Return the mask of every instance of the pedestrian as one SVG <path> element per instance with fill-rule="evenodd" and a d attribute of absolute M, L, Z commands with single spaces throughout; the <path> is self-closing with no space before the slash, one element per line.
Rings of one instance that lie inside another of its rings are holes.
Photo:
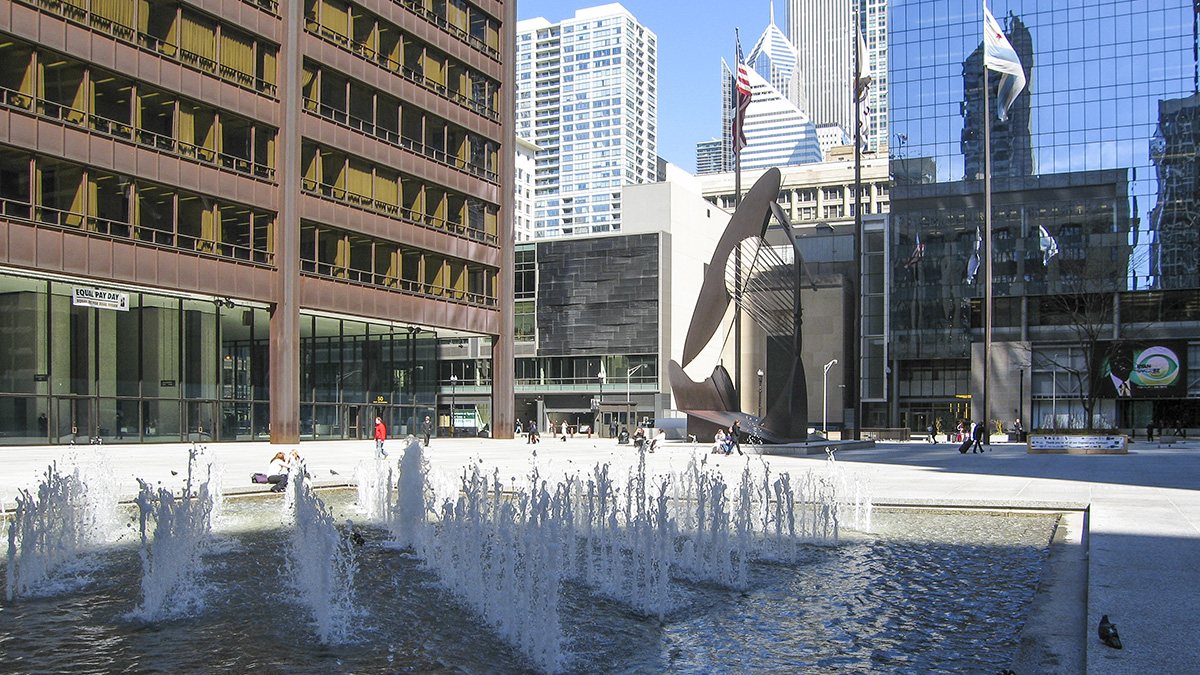
<path fill-rule="evenodd" d="M 1175 423 L 1176 429 L 1175 434 L 1181 438 L 1186 439 L 1186 431 L 1183 429 L 1181 421 L 1177 419 Z"/>
<path fill-rule="evenodd" d="M 665 430 L 660 428 L 654 437 L 650 442 L 648 452 L 653 453 L 659 447 L 665 444 L 666 438 Z"/>
<path fill-rule="evenodd" d="M 422 432 L 424 440 L 424 447 L 428 447 L 433 428 L 430 416 L 426 415 L 422 425 Z"/>
<path fill-rule="evenodd" d="M 983 448 L 982 442 L 985 432 L 985 428 L 983 424 L 977 421 L 972 423 L 971 437 L 974 441 L 972 447 L 972 453 L 983 453 Z"/>
<path fill-rule="evenodd" d="M 1024 432 L 1020 418 L 1018 417 L 1015 421 L 1013 427 L 1014 432 L 1017 437 L 1017 442 L 1024 442 Z"/>
<path fill-rule="evenodd" d="M 937 443 L 935 435 L 933 426 L 929 425 L 927 428 L 927 439 L 929 443 L 936 445 Z"/>
<path fill-rule="evenodd" d="M 1146 436 L 1148 442 L 1153 440 L 1154 428 L 1153 420 L 1149 420 L 1147 424 L 1146 429 Z"/>
<path fill-rule="evenodd" d="M 268 470 L 266 473 L 268 483 L 272 484 L 271 492 L 282 492 L 287 486 L 289 470 L 286 455 L 282 452 L 277 452 L 270 462 Z"/>
<path fill-rule="evenodd" d="M 568 433 L 568 425 L 565 419 L 561 423 L 561 440 L 565 442 L 567 439 Z"/>
<path fill-rule="evenodd" d="M 376 449 L 375 458 L 380 459 L 386 458 L 388 454 L 384 447 L 384 442 L 387 437 L 387 430 L 381 418 L 377 416 L 375 420 L 374 436 Z"/>
<path fill-rule="evenodd" d="M 539 442 L 538 431 L 537 425 L 535 420 L 531 419 L 529 423 L 527 444 L 535 444 Z"/>
<path fill-rule="evenodd" d="M 518 420 L 515 426 L 515 436 L 519 437 L 523 432 L 522 423 Z"/>
<path fill-rule="evenodd" d="M 745 454 L 740 450 L 740 420 L 735 420 L 729 429 L 728 435 L 728 439 L 730 450 L 736 449 L 739 455 Z"/>

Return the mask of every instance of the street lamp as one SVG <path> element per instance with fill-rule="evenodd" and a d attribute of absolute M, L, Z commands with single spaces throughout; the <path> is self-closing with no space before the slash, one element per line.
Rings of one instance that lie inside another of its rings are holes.
<path fill-rule="evenodd" d="M 631 402 L 631 376 L 646 365 L 643 363 L 631 368 L 627 369 L 627 404 Z"/>
<path fill-rule="evenodd" d="M 822 435 L 828 438 L 827 433 L 827 378 L 828 372 L 832 366 L 838 363 L 838 359 L 833 359 L 824 366 L 823 379 L 823 395 L 822 418 Z"/>
<path fill-rule="evenodd" d="M 450 379 L 452 390 L 452 400 L 450 414 L 450 436 L 455 437 L 455 419 L 456 397 L 456 385 L 458 380 L 457 376 L 452 374 Z"/>
<path fill-rule="evenodd" d="M 764 372 L 761 368 L 757 370 L 758 394 L 757 402 L 758 404 L 758 415 L 761 419 L 763 415 L 763 405 L 762 396 Z"/>

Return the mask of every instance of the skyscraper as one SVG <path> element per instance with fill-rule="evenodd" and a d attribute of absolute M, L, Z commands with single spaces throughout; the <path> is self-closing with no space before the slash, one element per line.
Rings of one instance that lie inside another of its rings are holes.
<path fill-rule="evenodd" d="M 742 171 L 797 165 L 822 161 L 822 151 L 816 128 L 806 113 L 798 108 L 763 78 L 758 71 L 752 69 L 747 72 L 752 91 L 752 99 L 748 108 L 744 128 L 747 144 L 742 150 L 740 164 Z M 723 63 L 723 86 L 726 91 L 722 98 L 731 99 L 733 82 L 729 66 Z M 732 129 L 724 129 L 724 135 L 729 136 Z M 725 145 L 732 148 L 731 138 Z"/>
<path fill-rule="evenodd" d="M 537 144 L 535 183 L 535 234 L 536 238 L 570 236 L 621 230 L 621 185 L 654 182 L 657 170 L 657 38 L 618 3 L 578 10 L 573 18 L 554 23 L 539 17 L 517 23 L 517 134 Z"/>
<path fill-rule="evenodd" d="M 697 143 L 697 154 L 696 158 L 697 174 L 719 173 L 726 170 L 724 155 L 722 151 L 723 142 L 720 138 Z"/>
<path fill-rule="evenodd" d="M 806 111 L 816 125 L 836 124 L 852 137 L 855 129 L 853 91 L 855 38 L 854 21 L 858 19 L 866 52 L 864 69 L 873 79 L 866 103 L 869 110 L 869 119 L 864 133 L 866 148 L 875 149 L 885 145 L 888 136 L 887 89 L 887 0 L 788 0 L 785 35 L 798 53 L 798 66 L 802 80 L 802 94 Z"/>
<path fill-rule="evenodd" d="M 747 64 L 757 72 L 783 96 L 801 110 L 808 111 L 803 88 L 803 76 L 798 67 L 799 59 L 796 49 L 775 23 L 774 7 L 772 2 L 769 25 L 751 50 L 746 60 Z"/>

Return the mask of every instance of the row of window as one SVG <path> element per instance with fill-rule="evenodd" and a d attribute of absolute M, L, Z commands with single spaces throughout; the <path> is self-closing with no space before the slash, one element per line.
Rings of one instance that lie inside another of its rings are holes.
<path fill-rule="evenodd" d="M 498 120 L 499 86 L 497 81 L 415 38 L 398 27 L 356 6 L 337 0 L 306 0 L 307 30 L 434 92 L 466 107 L 492 120 Z"/>
<path fill-rule="evenodd" d="M 268 180 L 274 180 L 275 129 L 80 62 L 62 57 L 19 41 L 0 42 L 0 62 L 6 65 L 0 72 L 0 105 L 29 111 L 41 117 L 85 127 L 94 132 L 130 141 L 178 156 Z"/>
<path fill-rule="evenodd" d="M 315 275 L 348 280 L 361 284 L 401 290 L 407 293 L 485 307 L 496 307 L 499 290 L 497 270 L 475 263 L 405 246 L 401 244 L 307 221 L 301 221 L 300 253 L 302 270 Z"/>
<path fill-rule="evenodd" d="M 305 140 L 302 146 L 302 189 L 320 196 L 401 219 L 421 226 L 439 230 L 494 245 L 498 242 L 499 206 L 461 194 L 408 175 Z"/>
<path fill-rule="evenodd" d="M 251 34 L 227 25 L 178 2 L 150 0 L 19 0 L 60 16 L 202 71 L 207 72 L 242 87 L 274 97 L 276 93 L 278 47 Z"/>
<path fill-rule="evenodd" d="M 310 61 L 305 65 L 302 89 L 305 108 L 313 113 L 342 125 L 365 133 L 440 163 L 498 184 L 499 143 L 469 131 L 413 106 L 402 104 L 400 100 Z"/>
<path fill-rule="evenodd" d="M 193 252 L 272 265 L 275 214 L 232 203 L 83 166 L 0 147 L 0 204 L 5 218 L 29 221 Z"/>
<path fill-rule="evenodd" d="M 398 3 L 494 59 L 499 60 L 500 36 L 500 22 L 477 7 L 463 0 L 392 0 Z"/>

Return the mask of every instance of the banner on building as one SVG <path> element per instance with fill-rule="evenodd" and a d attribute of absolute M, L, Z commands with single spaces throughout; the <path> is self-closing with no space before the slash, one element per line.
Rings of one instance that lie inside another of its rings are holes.
<path fill-rule="evenodd" d="M 1098 395 L 1102 398 L 1136 398 L 1187 397 L 1187 345 L 1185 341 L 1163 340 L 1140 342 L 1129 341 L 1102 343 L 1100 350 L 1101 362 L 1095 371 L 1100 378 Z"/>
<path fill-rule="evenodd" d="M 125 311 L 129 311 L 129 294 L 90 287 L 73 287 L 73 305 Z"/>

